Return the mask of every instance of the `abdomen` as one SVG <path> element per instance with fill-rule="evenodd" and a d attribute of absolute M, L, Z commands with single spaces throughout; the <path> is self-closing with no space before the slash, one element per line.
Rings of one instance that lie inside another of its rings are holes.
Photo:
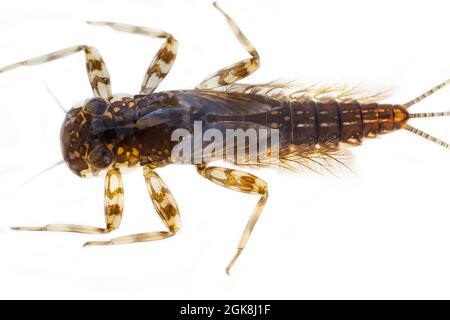
<path fill-rule="evenodd" d="M 248 123 L 254 123 L 272 129 L 279 129 L 280 142 L 285 145 L 291 145 L 338 144 L 342 142 L 359 145 L 364 137 L 372 137 L 398 129 L 405 123 L 409 116 L 405 108 L 399 105 L 371 103 L 367 104 L 356 102 L 340 102 L 336 100 L 325 101 L 301 100 L 280 101 L 265 99 L 265 103 L 271 105 L 268 111 L 243 115 L 208 115 L 208 120 L 214 122 L 222 122 L 239 121 L 243 124 Z M 254 99 L 263 101 L 264 97 L 254 97 Z"/>
<path fill-rule="evenodd" d="M 398 105 L 372 103 L 368 104 L 356 101 L 346 102 L 341 102 L 337 100 L 317 101 L 305 98 L 299 99 L 276 99 L 264 95 L 241 93 L 198 90 L 163 92 L 137 98 L 139 116 L 136 124 L 137 128 L 136 139 L 138 143 L 141 156 L 154 161 L 164 161 L 169 159 L 173 147 L 176 142 L 171 141 L 171 133 L 178 128 L 186 129 L 189 133 L 194 133 L 194 122 L 198 121 L 202 123 L 203 131 L 209 129 L 217 129 L 225 135 L 225 131 L 229 129 L 277 129 L 279 133 L 279 140 L 282 147 L 291 145 L 298 146 L 322 144 L 338 144 L 342 142 L 356 144 L 360 143 L 364 137 L 372 137 L 395 130 L 405 124 L 409 116 L 405 108 Z"/>
<path fill-rule="evenodd" d="M 279 128 L 282 137 L 285 143 L 296 145 L 333 143 L 337 144 L 341 142 L 356 144 L 360 143 L 364 137 L 374 137 L 380 134 L 390 132 L 400 127 L 407 120 L 408 116 L 406 109 L 401 106 L 388 104 L 362 104 L 358 102 L 339 102 L 335 100 L 324 102 L 318 102 L 311 100 L 297 101 L 286 102 L 282 108 L 268 113 L 268 126 Z"/>

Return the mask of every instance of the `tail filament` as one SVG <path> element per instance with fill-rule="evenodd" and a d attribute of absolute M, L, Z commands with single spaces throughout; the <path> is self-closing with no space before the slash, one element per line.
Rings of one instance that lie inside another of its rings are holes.
<path fill-rule="evenodd" d="M 447 143 L 416 128 L 409 125 L 405 125 L 403 128 L 417 135 L 435 143 L 448 149 L 450 149 L 450 145 Z"/>

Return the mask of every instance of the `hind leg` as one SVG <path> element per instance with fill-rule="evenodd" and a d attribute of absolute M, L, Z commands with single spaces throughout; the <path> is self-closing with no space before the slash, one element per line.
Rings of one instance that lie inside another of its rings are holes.
<path fill-rule="evenodd" d="M 144 169 L 144 175 L 148 191 L 155 208 L 157 212 L 168 229 L 168 231 L 159 231 L 146 233 L 136 234 L 114 238 L 108 241 L 94 241 L 86 243 L 85 246 L 108 245 L 112 245 L 127 244 L 139 242 L 144 242 L 160 240 L 173 236 L 181 227 L 181 222 L 178 207 L 174 198 L 169 190 L 157 173 L 149 166 L 145 166 Z"/>
<path fill-rule="evenodd" d="M 219 7 L 215 1 L 214 6 L 224 15 L 230 27 L 242 45 L 252 57 L 241 61 L 220 70 L 213 74 L 196 86 L 199 89 L 210 89 L 227 85 L 232 84 L 237 81 L 246 77 L 258 69 L 260 62 L 259 56 L 255 48 L 242 32 L 232 18 Z"/>
<path fill-rule="evenodd" d="M 236 191 L 247 193 L 260 195 L 261 196 L 259 201 L 245 228 L 238 245 L 237 252 L 228 265 L 226 271 L 228 274 L 236 261 L 244 249 L 257 222 L 261 214 L 268 197 L 268 188 L 267 183 L 255 176 L 245 172 L 238 170 L 229 169 L 220 167 L 207 167 L 205 164 L 197 166 L 197 170 L 201 176 L 219 185 L 230 189 Z"/>
<path fill-rule="evenodd" d="M 25 231 L 45 231 L 70 232 L 92 234 L 102 234 L 111 232 L 119 227 L 122 219 L 124 196 L 121 175 L 117 169 L 110 169 L 107 174 L 105 180 L 105 196 L 104 200 L 105 204 L 105 216 L 106 228 L 101 228 L 89 226 L 85 226 L 65 224 L 51 224 L 41 227 L 13 227 L 12 230 Z"/>

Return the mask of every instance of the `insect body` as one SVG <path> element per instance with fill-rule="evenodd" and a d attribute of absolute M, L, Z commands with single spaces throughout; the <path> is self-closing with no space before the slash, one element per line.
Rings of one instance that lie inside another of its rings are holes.
<path fill-rule="evenodd" d="M 274 129 L 278 134 L 277 139 L 270 135 L 271 146 L 263 156 L 259 155 L 252 164 L 248 160 L 250 145 L 244 144 L 245 159 L 239 163 L 235 157 L 225 159 L 232 163 L 243 166 L 269 166 L 276 163 L 289 168 L 296 164 L 310 168 L 311 163 L 327 167 L 318 160 L 323 159 L 339 161 L 338 154 L 344 145 L 359 144 L 364 137 L 370 137 L 400 129 L 405 129 L 448 148 L 447 144 L 407 124 L 410 117 L 429 117 L 450 115 L 445 112 L 440 113 L 410 114 L 408 108 L 448 84 L 450 79 L 408 103 L 395 105 L 379 103 L 379 95 L 358 96 L 351 90 L 340 87 L 300 87 L 291 83 L 273 83 L 254 85 L 234 84 L 259 68 L 259 55 L 248 39 L 244 36 L 233 20 L 215 4 L 216 8 L 223 14 L 234 33 L 251 57 L 218 71 L 197 86 L 196 90 L 182 90 L 153 93 L 159 84 L 169 72 L 176 57 L 178 42 L 171 34 L 162 31 L 109 22 L 89 22 L 94 25 L 109 26 L 116 30 L 166 39 L 164 43 L 153 60 L 145 75 L 140 94 L 128 97 L 112 95 L 108 71 L 99 53 L 95 48 L 83 45 L 72 47 L 1 68 L 0 73 L 22 66 L 39 64 L 67 56 L 80 51 L 85 53 L 87 70 L 94 97 L 83 104 L 68 111 L 61 130 L 61 145 L 64 161 L 73 172 L 82 177 L 106 171 L 105 184 L 105 216 L 106 224 L 104 228 L 73 225 L 49 225 L 42 227 L 16 227 L 15 230 L 41 231 L 57 231 L 99 234 L 108 233 L 118 228 L 122 218 L 124 194 L 121 178 L 122 169 L 142 166 L 149 194 L 156 209 L 168 230 L 119 237 L 106 241 L 87 242 L 86 246 L 99 245 L 111 245 L 158 240 L 173 236 L 181 227 L 178 207 L 173 196 L 155 170 L 159 168 L 176 162 L 173 152 L 179 142 L 173 139 L 174 134 L 179 128 L 189 133 L 188 138 L 194 135 L 196 123 L 203 125 L 202 133 L 210 129 L 223 133 L 230 129 Z M 228 272 L 244 248 L 268 198 L 268 184 L 255 176 L 240 170 L 210 166 L 211 158 L 203 158 L 200 162 L 190 161 L 202 176 L 219 185 L 237 191 L 259 195 L 260 199 L 245 229 L 238 246 L 237 252 L 227 268 Z M 208 147 L 202 141 L 200 147 L 202 154 Z M 226 140 L 222 143 L 227 149 Z"/>
<path fill-rule="evenodd" d="M 95 98 L 88 101 L 83 107 L 74 109 L 68 112 L 61 132 L 62 148 L 65 161 L 73 172 L 82 177 L 88 174 L 96 174 L 112 165 L 130 167 L 138 165 L 164 166 L 173 162 L 172 151 L 178 141 L 172 141 L 173 132 L 181 127 L 193 134 L 195 122 L 199 121 L 208 128 L 230 128 L 236 125 L 243 127 L 275 128 L 280 131 L 279 144 L 284 150 L 290 147 L 300 148 L 298 156 L 302 157 L 301 148 L 313 149 L 317 146 L 337 147 L 341 142 L 355 144 L 361 143 L 363 137 L 371 137 L 403 127 L 409 118 L 406 108 L 400 105 L 369 103 L 361 103 L 357 101 L 341 102 L 334 100 L 317 101 L 304 97 L 300 99 L 281 99 L 270 98 L 266 95 L 242 92 L 222 92 L 206 90 L 178 90 L 131 97 L 105 99 Z"/>

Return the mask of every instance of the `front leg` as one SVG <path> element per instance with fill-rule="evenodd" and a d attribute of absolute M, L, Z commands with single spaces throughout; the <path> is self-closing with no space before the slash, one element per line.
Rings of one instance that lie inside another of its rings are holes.
<path fill-rule="evenodd" d="M 101 97 L 106 99 L 112 96 L 111 90 L 110 77 L 106 66 L 99 52 L 96 48 L 84 45 L 79 45 L 57 51 L 44 55 L 19 62 L 0 68 L 0 74 L 17 68 L 23 66 L 32 66 L 42 64 L 68 56 L 84 50 L 86 61 L 86 65 L 88 76 L 93 93 L 95 97 Z"/>
<path fill-rule="evenodd" d="M 261 197 L 253 213 L 250 218 L 242 235 L 235 255 L 227 266 L 226 271 L 229 275 L 231 269 L 245 247 L 256 224 L 261 214 L 268 197 L 268 187 L 266 182 L 255 176 L 245 172 L 237 170 L 219 167 L 208 167 L 204 164 L 197 166 L 197 171 L 205 178 L 219 185 L 236 191 L 253 194 L 259 194 Z"/>
<path fill-rule="evenodd" d="M 158 174 L 153 169 L 150 165 L 144 166 L 144 176 L 148 191 L 155 208 L 160 217 L 168 229 L 168 231 L 160 231 L 130 235 L 114 238 L 108 241 L 94 241 L 86 243 L 85 246 L 110 245 L 128 244 L 133 243 L 160 240 L 173 236 L 181 227 L 181 222 L 178 207 L 174 198 L 171 193 Z"/>
<path fill-rule="evenodd" d="M 119 170 L 113 168 L 108 170 L 105 180 L 105 194 L 104 198 L 105 216 L 106 228 L 100 228 L 96 227 L 66 224 L 51 224 L 41 227 L 13 227 L 12 230 L 27 231 L 45 231 L 66 232 L 70 232 L 90 234 L 101 234 L 108 233 L 118 228 L 121 224 L 123 208 L 124 196 L 121 175 Z"/>

